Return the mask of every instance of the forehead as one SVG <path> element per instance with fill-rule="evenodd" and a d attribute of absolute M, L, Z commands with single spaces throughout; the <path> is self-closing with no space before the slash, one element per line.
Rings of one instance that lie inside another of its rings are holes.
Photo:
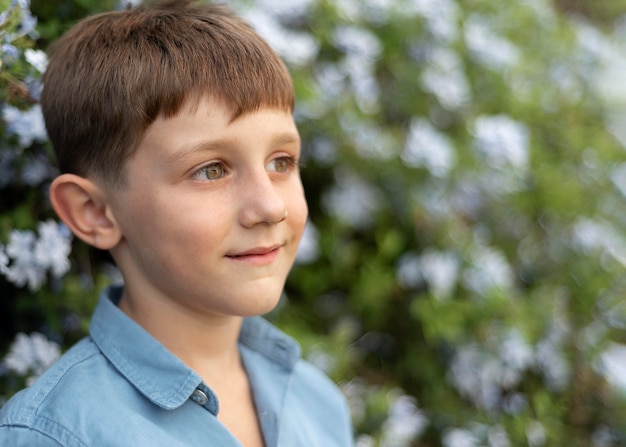
<path fill-rule="evenodd" d="M 177 114 L 169 117 L 161 115 L 147 128 L 136 152 L 150 151 L 152 157 L 166 157 L 167 162 L 175 161 L 186 154 L 201 151 L 227 149 L 243 145 L 249 148 L 257 147 L 262 148 L 285 145 L 300 145 L 300 140 L 294 120 L 289 111 L 264 108 L 233 118 L 229 110 L 218 102 L 208 98 L 201 101 L 187 102 Z"/>

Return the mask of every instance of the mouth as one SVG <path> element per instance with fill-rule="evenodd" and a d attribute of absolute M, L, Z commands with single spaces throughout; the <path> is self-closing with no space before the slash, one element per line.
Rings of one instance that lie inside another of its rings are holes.
<path fill-rule="evenodd" d="M 278 255 L 283 245 L 272 245 L 274 246 L 262 247 L 257 247 L 239 252 L 225 255 L 228 258 L 235 261 L 259 265 L 271 263 Z"/>

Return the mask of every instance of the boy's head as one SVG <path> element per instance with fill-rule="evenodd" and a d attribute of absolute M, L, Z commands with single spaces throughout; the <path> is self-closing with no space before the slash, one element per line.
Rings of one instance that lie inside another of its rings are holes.
<path fill-rule="evenodd" d="M 308 212 L 298 168 L 301 141 L 293 118 L 293 89 L 288 72 L 276 54 L 248 26 L 221 7 L 196 5 L 186 1 L 169 0 L 149 7 L 100 15 L 82 21 L 57 43 L 44 79 L 43 107 L 47 125 L 63 171 L 50 185 L 50 201 L 59 216 L 79 238 L 100 249 L 109 250 L 124 277 L 125 289 L 120 307 L 150 327 L 179 310 L 181 315 L 250 315 L 266 312 L 275 305 L 294 260 Z"/>
<path fill-rule="evenodd" d="M 124 164 L 132 155 L 147 128 L 161 115 L 167 117 L 175 116 L 185 103 L 210 97 L 228 110 L 233 119 L 264 107 L 292 112 L 294 99 L 291 78 L 280 58 L 244 21 L 234 15 L 224 6 L 197 4 L 191 0 L 165 0 L 131 10 L 111 12 L 84 19 L 51 47 L 49 64 L 43 78 L 42 107 L 49 136 L 55 150 L 61 172 L 86 176 L 115 187 L 124 183 Z"/>

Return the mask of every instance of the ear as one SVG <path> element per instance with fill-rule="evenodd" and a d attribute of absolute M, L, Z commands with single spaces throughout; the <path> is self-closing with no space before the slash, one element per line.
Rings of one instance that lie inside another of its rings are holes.
<path fill-rule="evenodd" d="M 86 178 L 71 174 L 62 174 L 51 183 L 49 195 L 52 205 L 58 216 L 70 229 L 77 237 L 99 249 L 108 250 L 116 246 L 121 239 L 122 235 L 108 203 L 105 193 L 97 184 Z"/>

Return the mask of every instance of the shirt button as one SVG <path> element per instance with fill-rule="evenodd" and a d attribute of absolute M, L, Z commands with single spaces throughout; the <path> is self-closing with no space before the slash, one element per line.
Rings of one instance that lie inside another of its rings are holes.
<path fill-rule="evenodd" d="M 196 389 L 192 394 L 191 399 L 196 403 L 202 406 L 203 406 L 208 402 L 208 398 L 206 394 L 201 390 L 200 389 Z"/>

